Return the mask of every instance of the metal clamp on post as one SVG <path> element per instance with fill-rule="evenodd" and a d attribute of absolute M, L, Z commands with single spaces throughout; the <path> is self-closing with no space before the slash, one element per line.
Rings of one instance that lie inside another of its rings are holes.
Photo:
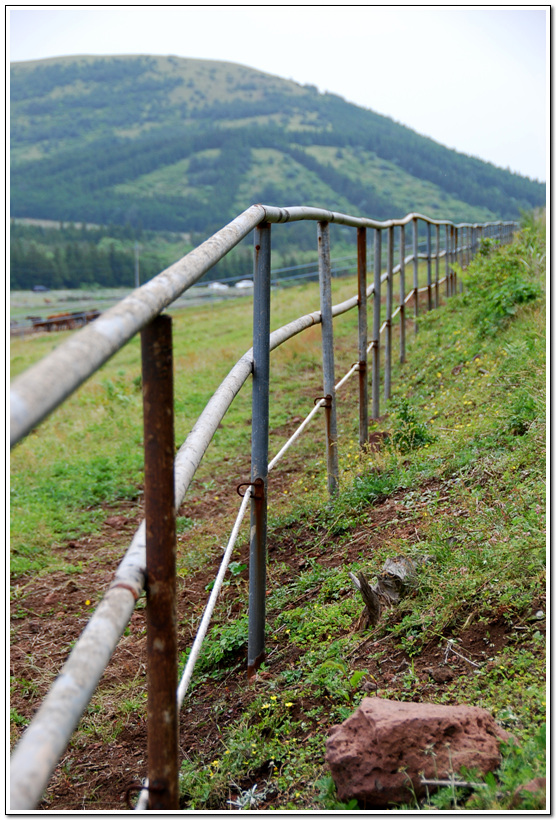
<path fill-rule="evenodd" d="M 322 406 L 326 409 L 331 408 L 332 404 L 332 398 L 331 394 L 326 396 L 316 397 L 314 400 L 314 405 L 316 405 L 320 402 L 324 402 Z"/>
<path fill-rule="evenodd" d="M 137 783 L 132 783 L 126 788 L 125 795 L 125 800 L 128 807 L 133 811 L 134 807 L 131 803 L 132 794 L 136 792 L 140 793 L 144 790 L 149 793 L 157 794 L 161 794 L 165 791 L 165 787 L 156 785 L 149 786 L 146 782 L 145 784 Z"/>
<path fill-rule="evenodd" d="M 246 494 L 241 492 L 241 488 L 246 487 L 253 487 L 252 497 L 257 500 L 261 500 L 264 499 L 265 491 L 265 483 L 262 478 L 258 478 L 253 482 L 247 482 L 241 483 L 237 485 L 236 490 L 239 496 L 243 498 Z"/>
<path fill-rule="evenodd" d="M 357 368 L 354 372 L 365 373 L 367 368 L 367 361 L 363 360 L 364 361 L 359 361 L 351 363 L 350 369 Z"/>

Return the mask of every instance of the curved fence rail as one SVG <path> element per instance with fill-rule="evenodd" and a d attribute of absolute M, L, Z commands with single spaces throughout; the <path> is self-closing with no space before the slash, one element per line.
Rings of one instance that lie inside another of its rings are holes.
<path fill-rule="evenodd" d="M 438 306 L 441 288 L 448 297 L 456 293 L 458 265 L 466 266 L 486 237 L 503 243 L 511 241 L 517 223 L 456 224 L 415 214 L 384 222 L 308 207 L 279 208 L 254 204 L 212 237 L 61 344 L 51 354 L 14 380 L 11 389 L 11 445 L 17 444 L 139 331 L 142 335 L 145 459 L 145 518 L 137 530 L 107 590 L 38 711 L 19 742 L 11 758 L 11 810 L 34 809 L 83 714 L 142 593 L 147 590 L 147 645 L 159 646 L 149 631 L 149 610 L 154 621 L 165 611 L 168 641 L 161 654 L 172 670 L 162 682 L 153 669 L 160 665 L 150 651 L 148 685 L 149 747 L 148 778 L 135 808 L 177 809 L 177 728 L 161 741 L 159 734 L 160 714 L 171 715 L 170 725 L 177 727 L 177 719 L 247 507 L 251 508 L 249 580 L 249 628 L 247 673 L 252 676 L 264 658 L 267 482 L 269 472 L 318 413 L 324 409 L 326 431 L 328 487 L 331 496 L 339 490 L 335 391 L 356 372 L 359 380 L 359 440 L 362 447 L 368 440 L 369 403 L 372 419 L 380 414 L 381 354 L 384 398 L 390 397 L 393 319 L 399 317 L 400 361 L 405 361 L 407 309 L 412 302 L 415 333 L 421 304 L 427 311 Z M 166 437 L 166 451 L 174 452 L 172 410 L 159 401 L 162 411 L 153 422 L 147 412 L 149 391 L 165 391 L 168 406 L 172 404 L 170 319 L 159 315 L 250 232 L 254 232 L 253 347 L 242 356 L 216 390 L 170 465 L 146 450 L 154 438 Z M 253 385 L 251 478 L 179 685 L 175 668 L 175 627 L 172 568 L 175 551 L 175 512 L 179 509 L 211 439 L 232 402 L 251 374 Z M 323 395 L 295 433 L 272 460 L 268 461 L 269 353 L 316 323 L 322 326 Z M 305 220 L 317 222 L 320 308 L 270 333 L 271 224 Z M 357 294 L 339 305 L 331 305 L 330 222 L 357 229 Z M 358 311 L 358 362 L 335 384 L 333 318 L 356 307 Z M 373 232 L 373 282 L 367 284 L 367 250 Z M 154 520 L 162 502 L 171 508 L 161 528 Z M 372 297 L 372 319 L 370 335 L 367 328 L 368 299 Z M 165 572 L 163 601 L 156 595 Z M 399 279 L 399 297 L 394 298 L 394 277 Z M 406 270 L 411 266 L 411 287 L 407 287 Z M 423 271 L 426 262 L 426 283 L 420 285 Z M 148 782 L 158 785 L 149 791 Z"/>

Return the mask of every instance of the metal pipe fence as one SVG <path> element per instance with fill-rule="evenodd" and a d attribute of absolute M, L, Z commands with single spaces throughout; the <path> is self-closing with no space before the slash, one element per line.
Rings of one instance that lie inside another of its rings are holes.
<path fill-rule="evenodd" d="M 197 248 L 70 337 L 43 360 L 14 380 L 11 389 L 11 443 L 13 447 L 141 330 L 144 381 L 145 467 L 145 519 L 137 530 L 107 590 L 38 711 L 21 738 L 11 758 L 11 811 L 36 807 L 100 679 L 143 591 L 147 592 L 147 620 L 153 620 L 151 663 L 159 666 L 161 644 L 165 673 L 148 675 L 149 776 L 136 808 L 177 809 L 177 720 L 171 717 L 181 707 L 247 506 L 251 508 L 249 580 L 249 628 L 247 673 L 252 677 L 264 659 L 268 474 L 323 408 L 326 433 L 328 489 L 332 497 L 339 489 L 336 392 L 352 374 L 359 374 L 359 444 L 364 447 L 368 439 L 368 381 L 367 358 L 371 353 L 371 418 L 380 416 L 381 337 L 384 333 L 383 399 L 390 398 L 393 320 L 399 317 L 400 363 L 406 360 L 407 304 L 413 300 L 414 327 L 417 332 L 420 294 L 426 294 L 426 310 L 439 306 L 441 284 L 448 298 L 457 292 L 456 264 L 468 263 L 479 248 L 481 238 L 493 238 L 502 243 L 511 242 L 516 222 L 456 225 L 417 214 L 383 222 L 309 207 L 279 208 L 255 204 Z M 232 402 L 251 374 L 253 387 L 251 479 L 180 683 L 176 690 L 176 642 L 173 628 L 175 599 L 175 512 L 179 509 L 210 441 Z M 171 369 L 171 335 L 163 311 L 253 230 L 254 240 L 253 347 L 240 358 L 212 396 L 170 466 L 166 455 L 173 450 L 172 387 L 167 380 L 163 389 L 155 386 L 162 373 Z M 269 462 L 269 358 L 272 351 L 316 323 L 322 326 L 323 395 L 276 457 Z M 300 220 L 316 221 L 320 296 L 320 308 L 270 333 L 271 225 Z M 357 228 L 357 294 L 338 305 L 331 305 L 330 223 Z M 358 307 L 358 360 L 335 385 L 333 318 Z M 367 286 L 367 243 L 372 233 L 374 244 L 373 282 Z M 372 339 L 367 338 L 367 298 L 372 304 Z M 413 288 L 407 293 L 405 274 L 407 264 L 413 265 Z M 153 526 L 153 511 L 164 505 L 163 525 Z M 152 417 L 148 393 L 157 390 L 157 413 Z M 412 225 L 412 253 L 406 255 L 406 227 Z M 419 286 L 420 262 L 426 262 L 426 285 Z M 394 310 L 394 276 L 399 275 L 399 302 Z M 424 250 L 420 250 L 419 222 L 425 224 Z M 384 322 L 381 288 L 386 283 Z M 399 262 L 393 265 L 397 233 Z M 383 244 L 386 249 L 386 270 L 383 274 Z M 440 277 L 440 260 L 444 259 L 444 275 Z M 160 732 L 161 715 L 166 728 Z"/>

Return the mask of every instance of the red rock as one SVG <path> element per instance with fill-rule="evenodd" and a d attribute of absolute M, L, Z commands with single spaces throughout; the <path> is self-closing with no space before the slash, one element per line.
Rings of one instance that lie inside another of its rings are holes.
<path fill-rule="evenodd" d="M 496 769 L 500 764 L 499 740 L 509 740 L 509 735 L 496 725 L 490 713 L 481 708 L 461 705 L 449 706 L 426 703 L 399 702 L 376 697 L 364 698 L 356 712 L 340 725 L 332 727 L 327 743 L 326 759 L 337 787 L 338 799 L 344 802 L 356 798 L 364 808 L 384 808 L 410 802 L 434 791 L 434 787 L 421 785 L 421 779 L 447 779 L 462 768 L 477 769 L 483 773 Z"/>
<path fill-rule="evenodd" d="M 546 777 L 537 777 L 519 788 L 515 793 L 510 804 L 510 808 L 513 809 L 519 808 L 522 803 L 526 798 L 526 793 L 544 798 L 544 802 L 546 802 Z"/>

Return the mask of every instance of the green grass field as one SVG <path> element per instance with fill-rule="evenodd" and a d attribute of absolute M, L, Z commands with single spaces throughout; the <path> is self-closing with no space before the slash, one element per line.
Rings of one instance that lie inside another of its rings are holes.
<path fill-rule="evenodd" d="M 339 804 L 323 763 L 325 739 L 331 725 L 348 717 L 364 695 L 360 685 L 394 652 L 403 652 L 408 666 L 388 685 L 379 682 L 378 696 L 418 700 L 423 683 L 421 663 L 429 649 L 464 639 L 473 625 L 483 637 L 504 622 L 512 634 L 477 671 L 459 676 L 430 699 L 484 705 L 519 742 L 504 749 L 502 768 L 481 789 L 471 793 L 443 789 L 430 799 L 427 808 L 503 811 L 514 807 L 518 787 L 544 772 L 545 660 L 545 556 L 545 423 L 546 411 L 544 226 L 531 218 L 512 247 L 486 247 L 462 276 L 466 289 L 439 310 L 421 315 L 417 337 L 408 322 L 408 363 L 394 368 L 391 399 L 372 431 L 386 434 L 382 449 L 358 452 L 355 391 L 338 398 L 341 491 L 333 502 L 327 502 L 322 427 L 319 423 L 300 444 L 290 489 L 270 501 L 269 539 L 292 538 L 309 557 L 294 573 L 269 561 L 267 680 L 251 692 L 239 717 L 229 717 L 223 685 L 243 678 L 236 654 L 246 646 L 245 616 L 231 617 L 225 607 L 218 608 L 187 699 L 190 721 L 213 689 L 220 693 L 212 705 L 220 730 L 207 750 L 190 749 L 181 772 L 182 809 L 208 811 L 225 806 L 232 787 L 237 800 L 253 807 L 248 792 L 255 783 L 273 809 L 314 811 L 353 808 Z M 124 499 L 140 500 L 142 477 L 142 435 L 139 342 L 134 339 L 13 451 L 11 485 L 11 565 L 13 594 L 36 574 L 73 569 L 53 547 L 100 527 L 109 507 Z M 252 301 L 246 300 L 174 312 L 176 441 L 181 443 L 222 378 L 250 345 Z M 271 362 L 271 456 L 285 439 L 282 428 L 292 416 L 305 416 L 320 393 L 320 330 L 318 326 L 277 351 Z M 375 649 L 360 663 L 353 662 L 354 652 L 365 636 L 354 630 L 362 604 L 350 591 L 348 570 L 376 577 L 385 559 L 400 554 L 431 558 L 419 566 L 417 591 L 385 615 L 373 633 Z M 197 476 L 198 485 L 210 482 L 223 457 L 232 476 L 249 461 L 250 391 L 246 388 L 233 404 Z M 318 286 L 304 285 L 273 294 L 272 328 L 318 308 Z M 357 318 L 355 310 L 334 322 L 338 379 L 357 358 Z M 20 372 L 58 344 L 65 334 L 11 340 L 12 372 Z M 193 531 L 188 547 L 197 558 L 179 557 L 181 574 L 193 578 L 201 555 L 214 548 L 214 535 Z M 346 279 L 333 281 L 335 304 L 354 294 L 355 281 Z M 351 546 L 364 534 L 374 537 L 379 533 L 379 547 L 354 552 Z M 387 503 L 400 510 L 375 529 L 371 523 Z M 126 696 L 139 709 L 145 681 L 136 681 Z M 110 728 L 98 716 L 94 737 L 107 738 Z M 411 521 L 419 537 L 407 540 L 399 526 Z M 236 581 L 241 610 L 247 599 L 246 583 Z M 293 646 L 300 653 L 295 664 L 286 662 Z M 217 538 L 223 539 L 222 522 L 215 522 Z M 538 809 L 533 799 L 521 809 Z"/>

